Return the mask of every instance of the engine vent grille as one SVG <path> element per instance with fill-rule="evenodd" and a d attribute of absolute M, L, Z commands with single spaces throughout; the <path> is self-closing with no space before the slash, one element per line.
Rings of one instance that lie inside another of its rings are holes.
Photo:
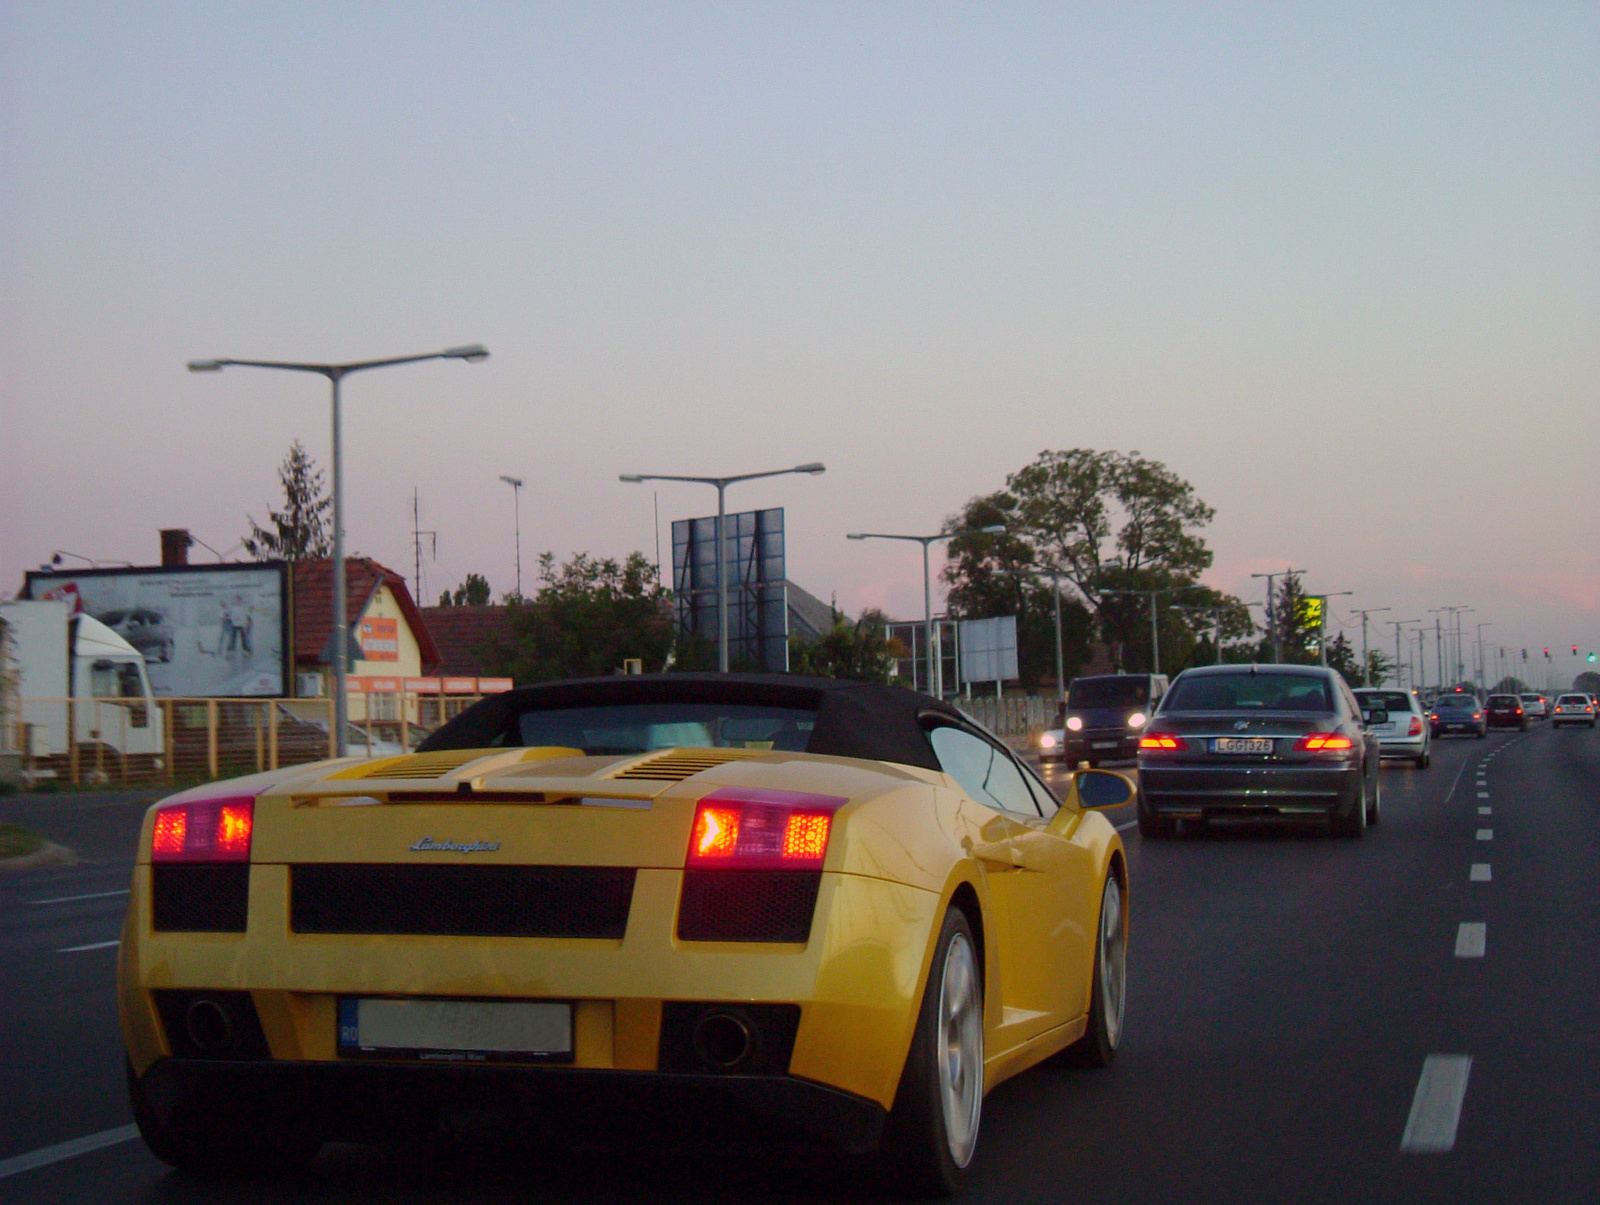
<path fill-rule="evenodd" d="M 638 764 L 613 776 L 617 779 L 637 779 L 667 781 L 681 781 L 701 772 L 726 763 L 760 755 L 761 751 L 707 748 L 705 749 L 675 750 Z"/>
<path fill-rule="evenodd" d="M 676 933 L 680 940 L 802 943 L 808 941 L 822 873 L 813 871 L 719 870 L 685 870 Z"/>
<path fill-rule="evenodd" d="M 346 779 L 390 779 L 411 780 L 438 779 L 470 762 L 488 755 L 488 750 L 446 750 L 385 759 L 338 773 L 332 777 Z"/>
<path fill-rule="evenodd" d="M 622 939 L 626 929 L 635 877 L 634 868 L 546 866 L 423 866 L 392 864 L 304 864 L 291 867 L 291 927 L 296 933 Z"/>
<path fill-rule="evenodd" d="M 247 925 L 250 866 L 247 862 L 218 864 L 158 864 L 151 867 L 152 928 L 159 932 L 222 932 L 245 933 Z"/>

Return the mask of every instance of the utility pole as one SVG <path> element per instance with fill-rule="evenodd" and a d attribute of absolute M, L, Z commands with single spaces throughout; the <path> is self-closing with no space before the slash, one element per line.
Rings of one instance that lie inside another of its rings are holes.
<path fill-rule="evenodd" d="M 1370 680 L 1370 660 L 1368 648 L 1368 618 L 1370 614 L 1393 611 L 1391 607 L 1356 610 L 1362 616 L 1362 673 L 1363 683 L 1368 686 L 1374 685 Z M 1397 637 L 1397 654 L 1395 671 L 1398 676 L 1398 634 Z"/>
<path fill-rule="evenodd" d="M 1419 622 L 1419 620 L 1392 621 L 1387 621 L 1394 627 L 1395 643 L 1395 671 L 1398 685 L 1403 685 L 1400 679 L 1402 662 L 1401 649 L 1401 630 L 1404 625 Z M 1413 688 L 1417 685 L 1415 673 L 1411 675 L 1411 684 Z"/>

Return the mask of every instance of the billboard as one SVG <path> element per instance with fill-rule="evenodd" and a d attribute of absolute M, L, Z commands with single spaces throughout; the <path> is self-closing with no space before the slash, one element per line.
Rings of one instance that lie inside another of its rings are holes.
<path fill-rule="evenodd" d="M 75 613 L 86 613 L 113 629 L 144 655 L 152 691 L 162 697 L 286 696 L 289 671 L 284 617 L 287 610 L 287 566 L 281 562 L 161 568 L 96 569 L 73 573 L 44 571 L 27 573 L 23 597 L 35 599 L 65 599 L 73 604 Z"/>
<path fill-rule="evenodd" d="M 783 673 L 788 671 L 788 618 L 783 507 L 725 515 L 724 521 L 730 668 Z M 672 522 L 673 586 L 679 632 L 708 642 L 714 648 L 718 640 L 716 516 Z"/>
<path fill-rule="evenodd" d="M 988 619 L 960 620 L 958 630 L 962 679 L 968 682 L 1008 681 L 1019 678 L 1018 669 L 1016 615 Z"/>

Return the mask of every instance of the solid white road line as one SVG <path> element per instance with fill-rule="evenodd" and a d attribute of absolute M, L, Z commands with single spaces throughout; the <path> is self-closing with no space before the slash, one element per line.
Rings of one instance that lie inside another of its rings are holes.
<path fill-rule="evenodd" d="M 1486 953 L 1486 923 L 1478 923 L 1464 922 L 1459 925 L 1454 951 L 1457 958 L 1483 958 Z"/>
<path fill-rule="evenodd" d="M 1492 866 L 1488 863 L 1476 863 L 1471 865 L 1469 880 L 1473 882 L 1487 882 L 1492 881 Z"/>
<path fill-rule="evenodd" d="M 92 951 L 120 946 L 120 940 L 113 940 L 58 949 L 56 952 L 63 953 Z"/>
<path fill-rule="evenodd" d="M 130 889 L 120 889 L 122 890 L 109 891 L 63 897 L 59 897 L 28 901 L 33 905 L 49 905 L 130 895 Z"/>
<path fill-rule="evenodd" d="M 1427 1154 L 1449 1153 L 1454 1146 L 1472 1062 L 1471 1055 L 1430 1054 L 1425 1059 L 1400 1146 L 1402 1153 Z"/>
<path fill-rule="evenodd" d="M 1477 830 L 1476 835 L 1476 839 L 1480 841 L 1489 841 L 1493 839 L 1493 830 L 1488 828 L 1482 828 Z"/>
<path fill-rule="evenodd" d="M 131 1124 L 46 1147 L 0 1161 L 0 1179 L 3 1179 L 135 1139 L 138 1135 L 137 1127 Z"/>

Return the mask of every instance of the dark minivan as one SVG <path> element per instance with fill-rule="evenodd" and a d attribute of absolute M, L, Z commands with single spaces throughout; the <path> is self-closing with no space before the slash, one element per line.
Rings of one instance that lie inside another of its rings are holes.
<path fill-rule="evenodd" d="M 1168 680 L 1164 675 L 1124 674 L 1076 678 L 1071 684 L 1061 713 L 1041 744 L 1041 757 L 1064 760 L 1073 765 L 1085 760 L 1092 766 L 1102 761 L 1136 758 L 1140 735 L 1167 689 Z"/>

